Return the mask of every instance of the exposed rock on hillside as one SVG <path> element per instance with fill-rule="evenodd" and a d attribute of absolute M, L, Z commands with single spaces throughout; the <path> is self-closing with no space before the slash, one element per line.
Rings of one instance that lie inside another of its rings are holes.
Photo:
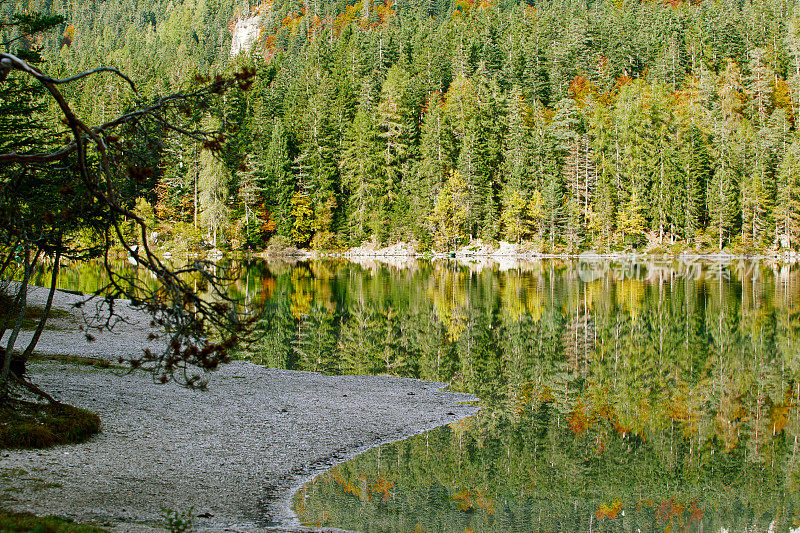
<path fill-rule="evenodd" d="M 234 25 L 231 46 L 231 56 L 235 56 L 241 53 L 248 53 L 259 37 L 261 14 L 257 12 L 254 16 L 238 19 Z"/>

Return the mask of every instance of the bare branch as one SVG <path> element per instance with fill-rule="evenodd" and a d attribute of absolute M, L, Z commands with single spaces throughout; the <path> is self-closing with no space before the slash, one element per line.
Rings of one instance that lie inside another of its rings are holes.
<path fill-rule="evenodd" d="M 58 161 L 75 152 L 78 146 L 74 142 L 57 151 L 48 153 L 28 154 L 20 154 L 16 152 L 0 153 L 0 163 L 20 163 L 24 164 L 43 163 Z"/>
<path fill-rule="evenodd" d="M 127 76 L 114 67 L 100 67 L 62 79 L 54 78 L 46 75 L 15 55 L 7 52 L 0 52 L 0 81 L 4 80 L 8 72 L 3 70 L 13 68 L 27 73 L 41 81 L 57 85 L 73 82 L 94 74 L 104 72 L 111 73 L 121 78 L 128 83 L 134 93 L 138 96 L 139 94 L 134 82 Z"/>

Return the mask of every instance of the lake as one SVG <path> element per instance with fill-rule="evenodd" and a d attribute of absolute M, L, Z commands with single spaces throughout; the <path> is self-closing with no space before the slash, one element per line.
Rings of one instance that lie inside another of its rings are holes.
<path fill-rule="evenodd" d="M 262 337 L 238 355 L 272 367 L 333 373 L 397 375 L 451 383 L 452 389 L 479 395 L 482 409 L 477 416 L 400 442 L 376 448 L 319 476 L 296 495 L 294 508 L 303 524 L 370 531 L 734 531 L 789 531 L 800 526 L 800 465 L 797 452 L 800 429 L 800 269 L 741 260 L 547 260 L 519 263 L 401 261 L 393 265 L 370 261 L 256 262 L 232 264 L 239 280 L 230 289 L 251 306 L 267 305 L 261 323 Z M 65 270 L 62 288 L 92 290 L 90 276 Z"/>

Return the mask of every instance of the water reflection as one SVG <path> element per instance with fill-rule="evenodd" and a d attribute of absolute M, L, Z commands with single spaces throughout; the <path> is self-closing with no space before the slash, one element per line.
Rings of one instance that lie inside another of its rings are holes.
<path fill-rule="evenodd" d="M 254 348 L 252 353 L 274 365 L 333 372 L 398 374 L 445 381 L 481 397 L 485 409 L 475 419 L 368 453 L 322 476 L 298 495 L 296 510 L 304 523 L 373 531 L 493 531 L 726 529 L 787 530 L 798 525 L 797 455 L 799 380 L 796 342 L 799 282 L 796 271 L 778 271 L 753 263 L 650 262 L 597 263 L 548 261 L 507 270 L 452 264 L 420 264 L 402 271 L 377 265 L 367 269 L 344 265 L 305 265 L 276 281 L 278 306 L 272 316 L 270 348 Z"/>
<path fill-rule="evenodd" d="M 797 343 L 800 320 L 800 271 L 744 261 L 604 261 L 588 258 L 498 265 L 478 262 L 416 262 L 401 267 L 374 262 L 233 263 L 239 274 L 231 289 L 251 305 L 267 305 L 262 321 L 263 338 L 244 348 L 239 356 L 275 367 L 337 373 L 399 375 L 452 383 L 454 389 L 479 394 L 484 408 L 477 417 L 394 445 L 378 448 L 319 477 L 298 495 L 295 508 L 303 523 L 371 531 L 586 531 L 725 530 L 787 531 L 800 525 L 800 474 L 797 452 L 800 429 L 800 360 Z"/>

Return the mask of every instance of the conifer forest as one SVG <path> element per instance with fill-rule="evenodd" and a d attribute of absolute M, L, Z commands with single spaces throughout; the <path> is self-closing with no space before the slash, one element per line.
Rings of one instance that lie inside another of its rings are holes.
<path fill-rule="evenodd" d="M 476 239 L 522 243 L 531 250 L 552 253 L 631 250 L 752 252 L 800 245 L 800 139 L 796 124 L 800 102 L 800 6 L 789 0 L 705 0 L 701 1 L 567 0 L 516 2 L 505 0 L 272 0 L 254 6 L 243 0 L 2 0 L 1 14 L 36 12 L 65 17 L 57 30 L 12 42 L 11 48 L 37 51 L 44 60 L 39 68 L 55 76 L 113 65 L 134 80 L 143 95 L 163 94 L 235 72 L 256 73 L 206 110 L 185 113 L 185 128 L 223 128 L 218 143 L 199 143 L 168 129 L 152 132 L 148 158 L 130 171 L 130 195 L 142 216 L 151 221 L 162 244 L 172 250 L 206 247 L 261 250 L 273 244 L 330 251 L 372 243 L 414 242 L 420 250 L 447 250 Z M 132 101 L 131 89 L 116 77 L 91 76 L 66 90 L 76 109 L 98 124 L 125 111 Z M 245 24 L 252 24 L 248 41 L 231 48 Z M 14 38 L 13 28 L 3 28 L 4 42 Z"/>

